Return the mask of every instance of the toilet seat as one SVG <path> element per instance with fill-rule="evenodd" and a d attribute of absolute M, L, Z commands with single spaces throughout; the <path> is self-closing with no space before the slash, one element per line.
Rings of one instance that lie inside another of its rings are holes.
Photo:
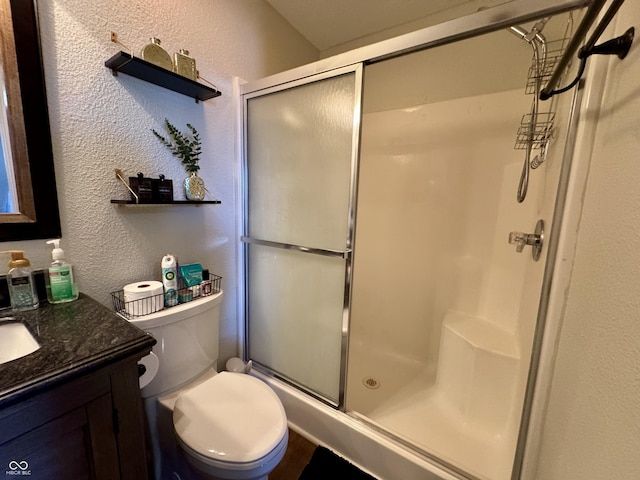
<path fill-rule="evenodd" d="M 286 414 L 280 400 L 270 387 L 260 380 L 245 374 L 223 372 L 181 394 L 176 402 L 173 413 L 174 428 L 180 442 L 186 450 L 208 465 L 229 468 L 233 464 L 240 470 L 248 469 L 277 455 L 282 447 L 286 448 L 287 426 Z"/>
<path fill-rule="evenodd" d="M 187 462 L 198 470 L 207 474 L 217 479 L 238 480 L 245 480 L 248 478 L 265 478 L 281 461 L 287 449 L 288 443 L 288 431 L 285 431 L 285 435 L 276 447 L 266 456 L 252 462 L 238 463 L 219 461 L 200 454 L 189 447 L 178 437 L 178 442 L 186 454 Z"/>

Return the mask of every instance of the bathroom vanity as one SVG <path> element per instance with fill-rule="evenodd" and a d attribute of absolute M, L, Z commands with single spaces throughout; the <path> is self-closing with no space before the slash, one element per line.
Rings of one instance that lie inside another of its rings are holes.
<path fill-rule="evenodd" d="M 35 479 L 72 478 L 113 479 L 148 479 L 143 415 L 138 379 L 138 360 L 150 352 L 155 342 L 153 338 L 86 295 L 81 294 L 77 301 L 55 305 L 44 304 L 39 309 L 15 314 L 15 319 L 25 325 L 40 347 L 31 354 L 0 364 L 0 472 L 10 476 L 28 475 Z"/>

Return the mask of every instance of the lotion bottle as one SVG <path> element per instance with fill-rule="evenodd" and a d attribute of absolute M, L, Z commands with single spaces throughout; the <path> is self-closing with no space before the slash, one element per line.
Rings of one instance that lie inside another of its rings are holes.
<path fill-rule="evenodd" d="M 10 253 L 12 258 L 8 265 L 10 269 L 7 274 L 7 283 L 10 297 L 11 305 L 14 310 L 31 310 L 39 307 L 39 301 L 29 260 L 24 257 L 24 251 L 18 250 L 9 250 L 1 253 Z"/>
<path fill-rule="evenodd" d="M 53 244 L 54 248 L 52 251 L 52 261 L 48 269 L 48 273 L 45 277 L 46 285 L 46 290 L 49 303 L 55 304 L 68 302 L 76 300 L 79 294 L 76 282 L 74 277 L 72 265 L 64 259 L 64 252 L 60 247 L 60 240 L 56 239 L 45 242 L 48 244 Z"/>

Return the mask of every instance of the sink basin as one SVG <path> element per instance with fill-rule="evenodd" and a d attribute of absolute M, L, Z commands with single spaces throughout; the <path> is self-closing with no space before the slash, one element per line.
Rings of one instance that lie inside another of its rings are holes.
<path fill-rule="evenodd" d="M 8 362 L 22 357 L 34 352 L 40 348 L 40 346 L 23 323 L 15 322 L 10 323 L 0 323 L 0 364 Z"/>

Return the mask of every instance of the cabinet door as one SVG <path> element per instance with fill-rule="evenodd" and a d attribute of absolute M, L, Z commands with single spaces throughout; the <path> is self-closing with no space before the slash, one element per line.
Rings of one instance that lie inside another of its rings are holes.
<path fill-rule="evenodd" d="M 90 479 L 101 480 L 112 480 L 120 478 L 116 443 L 113 430 L 111 399 L 110 394 L 106 394 L 10 441 L 0 445 L 0 468 L 8 471 L 7 475 L 16 476 L 28 475 L 32 479 L 46 480 L 68 478 L 76 480 Z"/>

